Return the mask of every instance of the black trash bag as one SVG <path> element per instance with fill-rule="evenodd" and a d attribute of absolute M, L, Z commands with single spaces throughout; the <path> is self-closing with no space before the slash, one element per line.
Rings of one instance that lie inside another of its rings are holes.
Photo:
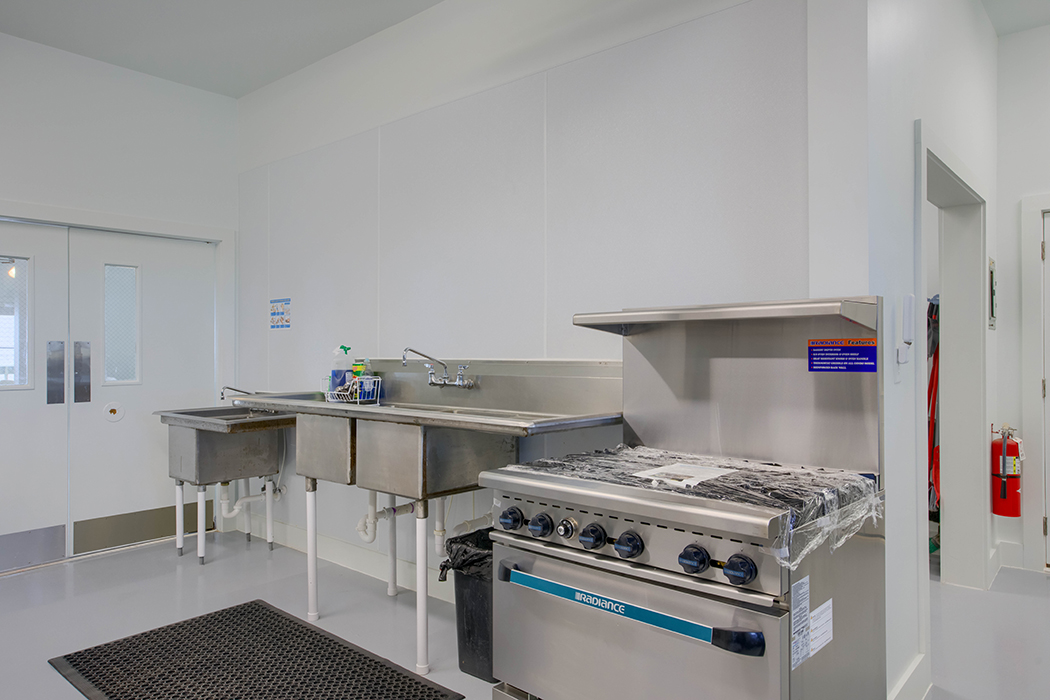
<path fill-rule="evenodd" d="M 446 581 L 448 570 L 456 571 L 465 575 L 485 581 L 492 581 L 492 543 L 488 535 L 494 528 L 487 528 L 446 540 L 445 546 L 448 557 L 440 566 L 439 581 Z"/>

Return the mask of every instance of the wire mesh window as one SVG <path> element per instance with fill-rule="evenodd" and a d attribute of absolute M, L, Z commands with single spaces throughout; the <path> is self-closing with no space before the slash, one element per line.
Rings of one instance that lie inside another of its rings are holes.
<path fill-rule="evenodd" d="M 138 271 L 136 267 L 106 264 L 105 269 L 105 382 L 137 381 L 139 366 L 139 326 Z"/>
<path fill-rule="evenodd" d="M 29 264 L 27 259 L 0 256 L 0 386 L 29 385 L 28 361 L 29 356 Z"/>

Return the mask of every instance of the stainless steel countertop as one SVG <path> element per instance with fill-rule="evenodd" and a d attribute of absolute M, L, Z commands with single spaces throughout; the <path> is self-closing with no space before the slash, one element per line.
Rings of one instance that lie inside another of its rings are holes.
<path fill-rule="evenodd" d="M 235 406 L 249 406 L 267 410 L 371 420 L 413 425 L 461 429 L 517 436 L 521 437 L 622 423 L 622 412 L 578 415 L 507 411 L 497 409 L 454 406 L 397 403 L 389 404 L 367 404 L 329 403 L 325 401 L 282 398 L 278 395 L 257 394 L 234 398 Z"/>

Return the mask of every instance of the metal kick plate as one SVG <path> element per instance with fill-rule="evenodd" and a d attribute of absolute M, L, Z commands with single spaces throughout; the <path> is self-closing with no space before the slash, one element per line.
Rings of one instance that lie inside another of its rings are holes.
<path fill-rule="evenodd" d="M 73 366 L 74 374 L 74 403 L 91 402 L 91 355 L 90 342 L 84 341 L 74 341 L 74 348 Z"/>
<path fill-rule="evenodd" d="M 65 402 L 65 341 L 48 341 L 47 345 L 46 368 L 46 404 L 61 404 Z"/>

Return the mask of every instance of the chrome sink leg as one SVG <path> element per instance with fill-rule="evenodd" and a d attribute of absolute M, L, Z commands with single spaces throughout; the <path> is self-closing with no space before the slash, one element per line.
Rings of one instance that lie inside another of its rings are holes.
<path fill-rule="evenodd" d="M 175 480 L 175 496 L 176 526 L 176 544 L 178 556 L 183 556 L 184 544 L 185 519 L 184 506 L 184 482 L 180 480 Z"/>
<path fill-rule="evenodd" d="M 206 513 L 206 485 L 199 485 L 197 493 L 197 553 L 200 565 L 204 565 L 205 555 Z"/>
<path fill-rule="evenodd" d="M 317 577 L 317 537 L 316 498 L 317 480 L 313 478 L 306 478 L 306 485 L 307 551 L 308 605 L 307 615 L 308 621 L 315 621 L 319 619 L 318 606 Z"/>
<path fill-rule="evenodd" d="M 427 535 L 428 531 L 427 518 L 428 514 L 427 501 L 423 500 L 416 503 L 416 597 L 417 641 L 417 657 L 416 670 L 419 675 L 429 674 L 428 635 L 428 617 L 427 613 L 428 591 L 428 556 Z"/>

